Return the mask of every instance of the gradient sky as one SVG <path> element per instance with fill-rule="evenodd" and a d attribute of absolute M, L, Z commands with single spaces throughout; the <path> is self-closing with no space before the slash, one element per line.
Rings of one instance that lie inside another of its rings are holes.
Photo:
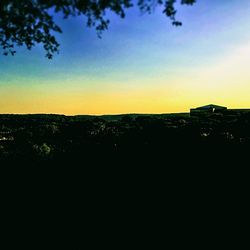
<path fill-rule="evenodd" d="M 178 9 L 178 18 L 185 24 L 179 28 L 173 27 L 168 19 L 162 14 L 159 8 L 152 15 L 141 15 L 137 9 L 129 10 L 125 19 L 121 19 L 113 15 L 110 16 L 111 22 L 109 30 L 103 33 L 102 39 L 97 38 L 95 30 L 86 28 L 83 18 L 73 18 L 66 21 L 56 18 L 64 31 L 62 35 L 56 35 L 61 45 L 59 55 L 55 55 L 52 61 L 44 57 L 45 53 L 39 46 L 30 51 L 23 48 L 19 49 L 17 55 L 13 57 L 0 56 L 0 113 L 46 113 L 71 114 L 106 114 L 129 113 L 154 113 L 187 112 L 189 108 L 212 103 L 233 108 L 250 108 L 250 1 L 246 0 L 199 0 L 193 7 L 183 6 Z"/>

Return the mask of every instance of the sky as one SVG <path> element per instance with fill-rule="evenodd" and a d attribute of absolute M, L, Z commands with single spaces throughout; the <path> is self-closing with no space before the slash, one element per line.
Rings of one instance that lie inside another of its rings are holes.
<path fill-rule="evenodd" d="M 58 34 L 57 38 L 60 44 L 60 53 L 51 60 L 47 59 L 42 48 L 38 46 L 30 51 L 20 48 L 15 56 L 0 56 L 0 113 L 51 113 L 71 115 L 80 114 L 162 113 L 187 112 L 191 108 L 212 103 L 233 108 L 250 108 L 250 9 L 250 0 L 198 0 L 194 6 L 178 6 L 177 18 L 183 22 L 183 26 L 177 28 L 171 25 L 170 20 L 163 15 L 160 8 L 156 9 L 151 15 L 142 14 L 135 8 L 128 10 L 124 20 L 114 15 L 110 15 L 110 25 L 108 30 L 104 32 L 101 39 L 98 38 L 94 29 L 85 28 L 84 18 L 73 18 L 64 21 L 59 17 L 54 17 L 63 30 L 63 34 Z"/>

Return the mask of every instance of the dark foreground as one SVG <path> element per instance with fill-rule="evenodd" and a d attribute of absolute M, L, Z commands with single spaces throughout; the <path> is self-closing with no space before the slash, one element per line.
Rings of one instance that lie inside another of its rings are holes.
<path fill-rule="evenodd" d="M 86 162 L 99 163 L 106 161 L 112 164 L 119 164 L 123 162 L 132 163 L 135 159 L 142 163 L 151 160 L 164 160 L 165 163 L 170 160 L 178 162 L 180 161 L 184 162 L 190 160 L 195 161 L 199 156 L 206 157 L 208 160 L 216 156 L 227 153 L 227 158 L 231 158 L 235 152 L 243 154 L 250 149 L 250 112 L 234 112 L 232 111 L 225 114 L 209 114 L 198 117 L 193 117 L 188 114 L 164 115 L 133 115 L 111 116 L 96 117 L 88 116 L 74 116 L 74 117 L 55 115 L 0 115 L 0 159 L 4 162 L 11 161 L 13 162 L 22 160 L 36 163 L 43 162 L 53 162 L 60 161 L 65 163 L 75 161 L 82 165 L 86 164 Z"/>
<path fill-rule="evenodd" d="M 173 236 L 168 233 L 170 239 L 174 239 L 175 244 L 181 243 L 179 230 L 190 231 L 190 225 L 197 228 L 197 234 L 202 240 L 204 236 L 201 224 L 214 231 L 220 230 L 217 235 L 221 235 L 221 227 L 216 225 L 220 223 L 230 230 L 233 226 L 232 214 L 237 214 L 237 221 L 246 221 L 242 211 L 245 206 L 241 201 L 246 201 L 249 179 L 248 169 L 250 141 L 250 113 L 240 113 L 215 114 L 198 117 L 191 117 L 187 114 L 179 115 L 126 116 L 110 117 L 71 117 L 51 115 L 27 115 L 23 116 L 7 115 L 0 115 L 0 161 L 3 192 L 2 202 L 5 209 L 3 216 L 6 220 L 5 232 L 9 233 L 14 227 L 20 237 L 13 240 L 13 233 L 8 241 L 9 249 L 16 249 L 11 244 L 16 241 L 19 246 L 30 246 L 30 249 L 85 249 L 88 241 L 91 246 L 97 246 L 97 243 L 117 246 L 114 238 L 121 244 L 128 241 L 129 236 L 117 229 L 121 227 L 138 236 L 138 228 L 149 230 L 150 238 L 157 227 L 162 235 L 162 225 L 167 225 Z M 239 212 L 235 211 L 234 203 L 238 206 Z M 103 232 L 110 233 L 107 238 Z M 15 223 L 10 224 L 10 217 Z M 30 231 L 25 231 L 24 224 Z M 20 232 L 26 236 L 21 238 Z M 123 234 L 127 239 L 121 239 Z M 29 164 L 34 168 L 27 168 Z"/>

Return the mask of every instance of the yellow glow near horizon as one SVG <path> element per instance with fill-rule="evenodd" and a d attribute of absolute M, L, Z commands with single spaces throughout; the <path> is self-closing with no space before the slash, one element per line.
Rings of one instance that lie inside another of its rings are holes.
<path fill-rule="evenodd" d="M 198 103 L 201 104 L 212 103 L 216 103 L 227 106 L 233 108 L 250 108 L 250 72 L 248 66 L 250 62 L 250 44 L 248 44 L 232 51 L 229 51 L 227 55 L 216 63 L 215 64 L 200 70 L 194 79 L 189 79 L 188 91 L 194 100 L 194 104 Z"/>
<path fill-rule="evenodd" d="M 250 65 L 250 44 L 229 52 L 226 56 L 212 65 L 199 67 L 189 72 L 184 70 L 182 75 L 170 79 L 162 75 L 152 80 L 149 79 L 147 83 L 122 85 L 114 83 L 109 84 L 105 83 L 103 89 L 98 89 L 102 82 L 87 86 L 78 79 L 75 84 L 66 84 L 60 85 L 55 83 L 48 87 L 49 84 L 33 85 L 31 87 L 15 86 L 10 85 L 0 89 L 0 113 L 53 113 L 73 115 L 76 114 L 109 114 L 132 113 L 157 113 L 188 112 L 189 108 L 212 103 L 226 106 L 232 108 L 250 108 L 250 71 L 247 66 Z"/>

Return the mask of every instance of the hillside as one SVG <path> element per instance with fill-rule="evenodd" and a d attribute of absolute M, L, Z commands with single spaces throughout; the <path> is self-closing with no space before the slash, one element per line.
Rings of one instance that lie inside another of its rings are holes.
<path fill-rule="evenodd" d="M 147 152 L 154 154 L 161 152 L 174 152 L 177 150 L 180 152 L 194 151 L 202 148 L 204 151 L 210 148 L 219 149 L 223 147 L 234 149 L 248 149 L 250 142 L 250 112 L 229 112 L 226 114 L 211 114 L 199 117 L 193 117 L 186 113 L 180 114 L 143 115 L 139 114 L 94 116 L 72 116 L 40 114 L 34 115 L 0 115 L 0 159 L 24 159 L 47 160 L 54 159 L 86 157 L 97 154 L 107 155 L 134 154 L 143 154 Z"/>

